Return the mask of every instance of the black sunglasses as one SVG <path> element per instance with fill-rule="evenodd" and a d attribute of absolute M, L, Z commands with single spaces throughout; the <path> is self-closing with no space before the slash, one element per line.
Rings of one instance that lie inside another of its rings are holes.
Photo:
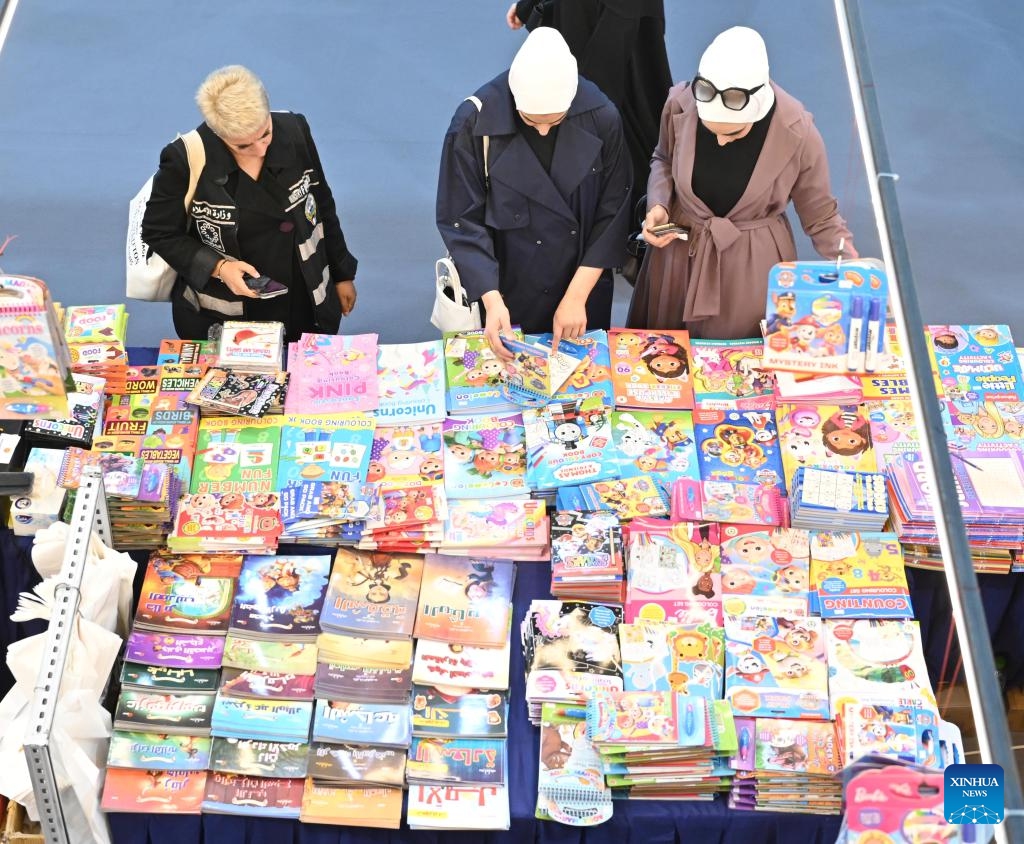
<path fill-rule="evenodd" d="M 723 105 L 728 109 L 734 111 L 741 111 L 749 104 L 751 96 L 764 87 L 765 82 L 751 89 L 732 87 L 720 90 L 712 83 L 698 74 L 693 79 L 691 86 L 695 99 L 699 102 L 706 103 L 711 102 L 717 96 L 721 96 Z"/>

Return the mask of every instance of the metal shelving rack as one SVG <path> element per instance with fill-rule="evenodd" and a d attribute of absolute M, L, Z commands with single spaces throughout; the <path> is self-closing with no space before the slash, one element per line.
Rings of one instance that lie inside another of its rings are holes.
<path fill-rule="evenodd" d="M 47 844 L 71 844 L 61 799 L 50 739 L 56 711 L 58 697 L 80 600 L 80 589 L 91 536 L 94 530 L 103 541 L 110 545 L 110 528 L 102 477 L 97 468 L 89 467 L 84 470 L 77 494 L 57 588 L 55 594 L 56 602 L 49 625 L 46 646 L 35 690 L 31 720 L 24 744 L 42 829 Z"/>

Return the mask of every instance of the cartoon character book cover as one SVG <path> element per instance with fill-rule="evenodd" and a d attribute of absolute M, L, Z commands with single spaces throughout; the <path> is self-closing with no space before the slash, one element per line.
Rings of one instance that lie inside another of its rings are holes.
<path fill-rule="evenodd" d="M 753 411 L 696 410 L 692 415 L 700 460 L 700 476 L 705 481 L 725 481 L 775 485 L 784 495 L 786 487 L 774 415 L 771 410 Z"/>
<path fill-rule="evenodd" d="M 619 473 L 610 424 L 611 409 L 603 404 L 597 397 L 557 403 L 548 403 L 538 408 L 528 408 L 522 413 L 525 430 L 527 478 L 531 489 L 547 489 L 601 479 L 618 477 Z"/>
<path fill-rule="evenodd" d="M 724 525 L 722 529 L 721 558 L 723 609 L 728 615 L 776 615 L 807 616 L 809 607 L 809 567 L 810 539 L 808 531 L 794 528 L 761 528 L 757 526 Z"/>
<path fill-rule="evenodd" d="M 279 487 L 302 481 L 338 481 L 361 484 L 366 483 L 369 469 L 371 447 L 374 439 L 375 420 L 370 414 L 353 412 L 326 414 L 287 414 L 282 417 L 281 439 L 277 470 Z"/>
<path fill-rule="evenodd" d="M 796 618 L 761 616 L 725 616 L 726 651 L 725 694 L 736 714 L 756 716 L 829 719 L 828 675 L 822 621 L 816 617 Z"/>
<path fill-rule="evenodd" d="M 290 639 L 315 637 L 320 631 L 318 621 L 326 592 L 332 561 L 330 555 L 248 556 L 242 568 L 234 601 L 230 625 L 233 632 L 254 635 L 270 635 Z"/>
<path fill-rule="evenodd" d="M 694 437 L 693 414 L 689 411 L 613 411 L 612 416 L 612 429 L 621 477 L 630 477 L 648 474 L 656 479 L 666 496 L 670 498 L 675 481 L 684 479 L 696 482 L 701 479 L 697 448 Z"/>
<path fill-rule="evenodd" d="M 479 497 L 483 498 L 502 497 L 528 491 L 526 480 L 526 451 L 523 418 L 521 413 L 503 416 L 477 416 L 460 419 L 449 417 L 443 424 L 444 464 L 444 482 L 446 494 L 454 498 Z"/>
<path fill-rule="evenodd" d="M 616 407 L 639 409 L 657 408 L 670 409 L 693 409 L 694 405 L 689 334 L 684 330 L 643 331 L 612 328 L 608 333 Z"/>
<path fill-rule="evenodd" d="M 321 616 L 322 628 L 329 631 L 346 631 L 369 636 L 394 637 L 411 636 L 423 570 L 423 557 L 418 555 L 396 555 L 339 548 L 336 554 L 327 597 Z"/>
<path fill-rule="evenodd" d="M 414 630 L 414 636 L 441 641 L 481 646 L 501 646 L 508 637 L 515 570 L 515 563 L 510 561 L 430 554 L 425 557 Z"/>

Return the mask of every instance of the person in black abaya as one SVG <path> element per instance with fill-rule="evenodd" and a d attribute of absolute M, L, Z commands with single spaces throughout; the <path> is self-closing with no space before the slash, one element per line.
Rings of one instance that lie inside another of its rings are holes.
<path fill-rule="evenodd" d="M 594 83 L 617 107 L 623 120 L 626 143 L 633 163 L 634 183 L 631 200 L 634 204 L 646 193 L 651 157 L 659 136 L 661 112 L 673 83 L 664 40 L 665 20 L 663 0 L 519 0 L 508 9 L 507 22 L 512 29 L 552 26 L 561 33 L 578 62 L 580 75 Z"/>

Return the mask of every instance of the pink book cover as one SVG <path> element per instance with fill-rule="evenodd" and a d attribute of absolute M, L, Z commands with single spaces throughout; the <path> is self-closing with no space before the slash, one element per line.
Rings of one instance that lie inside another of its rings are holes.
<path fill-rule="evenodd" d="M 285 409 L 287 413 L 330 413 L 350 411 L 375 411 L 379 403 L 377 372 L 378 334 L 339 336 L 313 334 L 303 334 L 294 349 L 294 356 L 289 356 L 292 379 L 286 396 Z"/>

